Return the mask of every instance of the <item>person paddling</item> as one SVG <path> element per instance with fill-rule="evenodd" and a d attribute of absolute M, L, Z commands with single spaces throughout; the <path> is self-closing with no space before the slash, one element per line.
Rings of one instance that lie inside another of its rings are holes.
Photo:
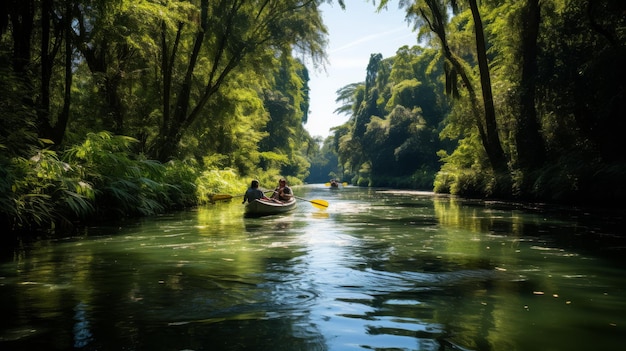
<path fill-rule="evenodd" d="M 245 204 L 247 200 L 248 202 L 252 202 L 258 199 L 265 200 L 271 200 L 267 197 L 266 197 L 263 191 L 259 189 L 259 181 L 255 179 L 251 181 L 251 184 L 244 195 L 242 204 Z"/>
<path fill-rule="evenodd" d="M 278 200 L 282 202 L 286 202 L 292 199 L 293 197 L 293 193 L 290 187 L 288 186 L 285 178 L 281 178 L 278 183 L 278 186 L 276 187 L 272 196 L 272 198 Z"/>

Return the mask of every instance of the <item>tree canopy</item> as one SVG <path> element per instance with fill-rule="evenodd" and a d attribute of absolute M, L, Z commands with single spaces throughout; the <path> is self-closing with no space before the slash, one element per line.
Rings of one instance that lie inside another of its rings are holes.
<path fill-rule="evenodd" d="M 422 44 L 413 48 L 400 48 L 394 57 L 385 58 L 373 53 L 362 85 L 349 85 L 338 91 L 339 111 L 350 116 L 345 128 L 337 128 L 334 137 L 339 140 L 337 154 L 349 177 L 356 183 L 384 186 L 408 185 L 405 171 L 423 182 L 411 182 L 410 186 L 469 196 L 568 202 L 602 201 L 624 194 L 621 183 L 626 171 L 621 134 L 624 121 L 624 58 L 626 39 L 624 30 L 626 4 L 618 0 L 586 1 L 581 0 L 513 1 L 384 0 L 377 3 L 379 10 L 396 5 L 406 10 L 407 19 L 411 21 Z M 399 123 L 402 133 L 392 134 L 394 123 Z M 409 159 L 399 158 L 408 150 Z M 397 175 L 406 182 L 398 185 Z"/>

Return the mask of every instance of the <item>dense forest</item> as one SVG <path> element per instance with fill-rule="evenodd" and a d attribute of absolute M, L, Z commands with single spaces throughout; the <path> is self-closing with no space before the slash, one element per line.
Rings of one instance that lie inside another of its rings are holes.
<path fill-rule="evenodd" d="M 0 225 L 5 232 L 63 231 L 85 221 L 155 214 L 210 202 L 213 193 L 242 193 L 252 177 L 269 189 L 279 177 L 287 177 L 292 185 L 338 178 L 360 186 L 388 186 L 429 190 L 466 196 L 554 202 L 605 203 L 625 196 L 626 163 L 624 149 L 626 58 L 626 4 L 621 0 L 463 0 L 459 1 L 431 0 L 370 1 L 377 7 L 400 6 L 415 29 L 417 46 L 399 48 L 394 57 L 384 58 L 373 49 L 363 81 L 348 85 L 337 92 L 338 112 L 349 116 L 348 122 L 335 128 L 325 141 L 305 131 L 309 108 L 308 85 L 309 70 L 324 67 L 328 34 L 318 6 L 332 0 L 4 0 L 0 5 Z M 349 12 L 349 2 L 335 1 Z"/>
<path fill-rule="evenodd" d="M 483 0 L 401 0 L 379 2 L 379 8 L 398 5 L 406 11 L 408 21 L 413 24 L 421 46 L 399 48 L 394 57 L 384 58 L 375 53 L 371 55 L 364 81 L 348 85 L 338 91 L 339 112 L 347 114 L 350 121 L 334 129 L 333 137 L 325 141 L 324 148 L 332 150 L 338 159 L 337 176 L 363 186 L 388 186 L 424 189 L 470 197 L 496 198 L 576 204 L 613 205 L 626 195 L 623 181 L 626 177 L 625 139 L 622 134 L 626 126 L 626 2 L 617 0 Z M 324 167 L 331 156 L 314 161 L 313 167 Z"/>

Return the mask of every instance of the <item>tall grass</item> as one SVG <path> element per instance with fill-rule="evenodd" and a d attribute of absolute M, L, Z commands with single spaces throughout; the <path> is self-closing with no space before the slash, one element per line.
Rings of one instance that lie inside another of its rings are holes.
<path fill-rule="evenodd" d="M 244 193 L 247 188 L 245 182 L 241 180 L 236 171 L 232 169 L 227 169 L 225 170 L 207 170 L 201 173 L 195 183 L 197 187 L 196 194 L 199 204 L 206 204 L 212 202 L 211 197 L 218 193 L 224 193 L 236 196 Z"/>
<path fill-rule="evenodd" d="M 244 193 L 251 178 L 242 179 L 235 170 L 205 169 L 195 160 L 173 161 L 164 164 L 148 159 L 133 151 L 138 140 L 124 136 L 116 136 L 106 132 L 88 134 L 83 142 L 69 148 L 60 156 L 54 151 L 43 149 L 33 149 L 29 158 L 16 155 L 0 155 L 0 229 L 11 231 L 40 231 L 52 233 L 64 230 L 68 225 L 81 224 L 96 220 L 113 220 L 125 217 L 152 215 L 178 209 L 211 203 L 212 195 L 220 193 L 239 195 Z M 267 188 L 272 188 L 279 177 L 275 171 L 261 172 Z"/>
<path fill-rule="evenodd" d="M 48 150 L 38 150 L 32 158 L 17 157 L 2 160 L 0 167 L 3 176 L 0 185 L 0 208 L 2 215 L 3 227 L 10 230 L 30 230 L 35 228 L 49 230 L 59 225 L 67 224 L 81 219 L 93 212 L 92 202 L 94 195 L 91 186 L 76 175 L 75 170 L 67 163 L 60 160 L 55 152 Z"/>
<path fill-rule="evenodd" d="M 107 132 L 88 133 L 86 140 L 82 144 L 76 145 L 66 151 L 65 156 L 70 163 L 77 165 L 83 179 L 92 185 L 95 190 L 95 209 L 98 216 L 105 218 L 117 218 L 126 216 L 151 215 L 164 211 L 172 202 L 169 196 L 168 185 L 162 182 L 166 169 L 164 165 L 158 162 L 146 159 L 132 153 L 132 147 L 138 140 L 124 136 L 114 136 Z"/>

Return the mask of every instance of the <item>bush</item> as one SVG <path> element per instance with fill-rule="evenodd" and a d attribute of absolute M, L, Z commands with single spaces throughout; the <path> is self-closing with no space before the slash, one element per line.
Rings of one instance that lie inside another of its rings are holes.
<path fill-rule="evenodd" d="M 183 161 L 171 161 L 165 164 L 165 173 L 163 177 L 163 182 L 167 185 L 165 189 L 167 193 L 167 199 L 169 199 L 169 208 L 184 208 L 194 206 L 198 204 L 196 180 L 199 173 L 197 162 L 192 159 Z"/>
<path fill-rule="evenodd" d="M 219 193 L 224 193 L 236 196 L 236 195 L 243 194 L 247 188 L 247 185 L 240 179 L 235 170 L 231 169 L 224 170 L 206 170 L 195 180 L 196 188 L 196 194 L 199 204 L 206 204 L 212 202 L 212 196 Z"/>
<path fill-rule="evenodd" d="M 456 178 L 452 173 L 448 172 L 441 171 L 436 174 L 434 182 L 433 191 L 437 193 L 451 194 L 452 184 L 455 184 Z"/>
<path fill-rule="evenodd" d="M 93 205 L 94 193 L 90 184 L 82 180 L 76 173 L 75 168 L 60 160 L 54 151 L 46 150 L 36 150 L 35 155 L 30 158 L 15 157 L 10 160 L 5 159 L 2 166 L 3 180 L 0 184 L 0 192 L 4 226 L 11 231 L 17 231 L 40 230 L 48 232 L 60 225 L 66 225 L 86 217 L 93 213 Z"/>
<path fill-rule="evenodd" d="M 89 133 L 84 143 L 70 148 L 65 155 L 70 163 L 75 164 L 80 171 L 81 177 L 93 185 L 95 193 L 95 200 L 97 216 L 101 218 L 115 218 L 140 215 L 150 215 L 162 212 L 172 203 L 168 196 L 170 187 L 160 180 L 164 179 L 166 167 L 157 161 L 143 159 L 131 153 L 131 147 L 137 140 L 124 136 L 113 136 L 107 132 L 99 133 Z"/>

